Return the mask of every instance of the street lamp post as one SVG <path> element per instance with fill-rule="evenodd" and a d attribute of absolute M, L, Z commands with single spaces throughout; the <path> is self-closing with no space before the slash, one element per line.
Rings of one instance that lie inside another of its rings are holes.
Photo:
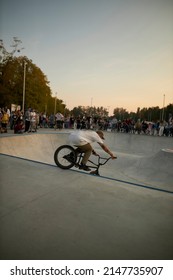
<path fill-rule="evenodd" d="M 165 101 L 165 93 L 163 96 L 163 103 L 162 116 L 162 122 L 164 119 L 164 115 Z"/>
<path fill-rule="evenodd" d="M 55 99 L 54 112 L 54 117 L 56 113 L 56 109 L 57 97 L 57 91 L 55 94 Z"/>
<path fill-rule="evenodd" d="M 23 101 L 22 110 L 24 115 L 25 111 L 24 113 L 25 108 L 25 89 L 26 75 L 26 67 L 27 63 L 28 62 L 24 61 L 24 69 L 23 84 Z"/>

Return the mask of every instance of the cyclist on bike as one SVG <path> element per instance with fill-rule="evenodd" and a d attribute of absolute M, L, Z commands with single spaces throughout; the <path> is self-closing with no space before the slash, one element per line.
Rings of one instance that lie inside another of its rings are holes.
<path fill-rule="evenodd" d="M 78 130 L 80 131 L 75 131 L 70 134 L 69 137 L 69 142 L 73 145 L 77 147 L 76 152 L 78 153 L 83 152 L 84 154 L 81 164 L 79 168 L 84 170 L 86 171 L 90 171 L 90 169 L 86 164 L 91 154 L 98 155 L 94 150 L 91 145 L 91 143 L 97 142 L 101 147 L 104 151 L 110 155 L 112 159 L 116 159 L 116 155 L 115 157 L 114 155 L 104 143 L 103 140 L 105 139 L 104 136 L 103 132 L 100 130 L 96 131 L 86 130 Z"/>

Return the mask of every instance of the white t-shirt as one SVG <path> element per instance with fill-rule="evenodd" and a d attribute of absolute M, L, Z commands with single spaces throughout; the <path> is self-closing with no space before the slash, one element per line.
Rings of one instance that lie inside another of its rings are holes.
<path fill-rule="evenodd" d="M 57 120 L 63 120 L 64 116 L 60 113 L 58 113 L 55 115 L 56 119 Z"/>
<path fill-rule="evenodd" d="M 70 144 L 80 146 L 82 146 L 88 143 L 98 142 L 99 143 L 103 144 L 103 141 L 98 134 L 94 131 L 89 130 L 83 131 L 85 130 L 80 130 L 78 131 L 72 132 L 69 136 L 69 140 Z"/>
<path fill-rule="evenodd" d="M 36 111 L 35 113 L 34 111 L 30 113 L 30 117 L 32 122 L 35 122 L 36 120 Z"/>

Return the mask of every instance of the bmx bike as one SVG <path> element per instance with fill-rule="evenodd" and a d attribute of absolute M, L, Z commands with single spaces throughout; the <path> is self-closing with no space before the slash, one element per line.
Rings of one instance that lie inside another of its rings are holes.
<path fill-rule="evenodd" d="M 54 160 L 57 166 L 62 169 L 69 169 L 75 166 L 77 168 L 79 168 L 80 167 L 83 156 L 83 152 L 76 152 L 75 148 L 69 145 L 63 145 L 59 147 L 58 147 L 55 152 L 54 155 Z M 105 165 L 111 158 L 112 157 L 106 158 L 98 156 L 97 157 L 97 163 L 96 163 L 89 159 L 88 162 L 92 165 L 86 165 L 90 168 L 96 169 L 95 170 L 90 172 L 90 174 L 96 175 L 100 176 L 99 171 L 100 166 Z"/>

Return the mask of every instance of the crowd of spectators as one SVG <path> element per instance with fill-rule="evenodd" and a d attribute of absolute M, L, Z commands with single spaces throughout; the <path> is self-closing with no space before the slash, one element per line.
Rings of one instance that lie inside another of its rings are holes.
<path fill-rule="evenodd" d="M 9 108 L 2 108 L 0 111 L 0 127 L 1 133 L 7 133 L 7 129 L 13 130 L 15 134 L 18 133 L 28 133 L 37 132 L 38 128 L 67 129 L 84 129 L 103 130 L 112 132 L 123 133 L 141 134 L 155 136 L 173 136 L 173 119 L 171 114 L 168 121 L 160 121 L 154 122 L 138 119 L 136 122 L 132 119 L 117 120 L 117 119 L 113 117 L 109 118 L 93 117 L 88 116 L 84 117 L 79 116 L 75 119 L 73 116 L 69 116 L 65 117 L 59 112 L 54 115 L 53 113 L 48 116 L 47 114 L 42 112 L 40 113 L 35 110 L 36 109 L 29 108 L 25 111 L 25 115 L 21 110 L 17 110 L 10 112 Z"/>
<path fill-rule="evenodd" d="M 155 122 L 143 120 L 138 119 L 136 122 L 134 120 L 130 119 L 126 119 L 122 121 L 121 120 L 117 121 L 116 119 L 111 120 L 109 126 L 111 130 L 111 131 L 115 131 L 123 133 L 143 134 L 145 135 L 156 136 L 172 136 L 173 138 L 173 120 L 171 116 L 168 121 L 159 121 Z"/>

